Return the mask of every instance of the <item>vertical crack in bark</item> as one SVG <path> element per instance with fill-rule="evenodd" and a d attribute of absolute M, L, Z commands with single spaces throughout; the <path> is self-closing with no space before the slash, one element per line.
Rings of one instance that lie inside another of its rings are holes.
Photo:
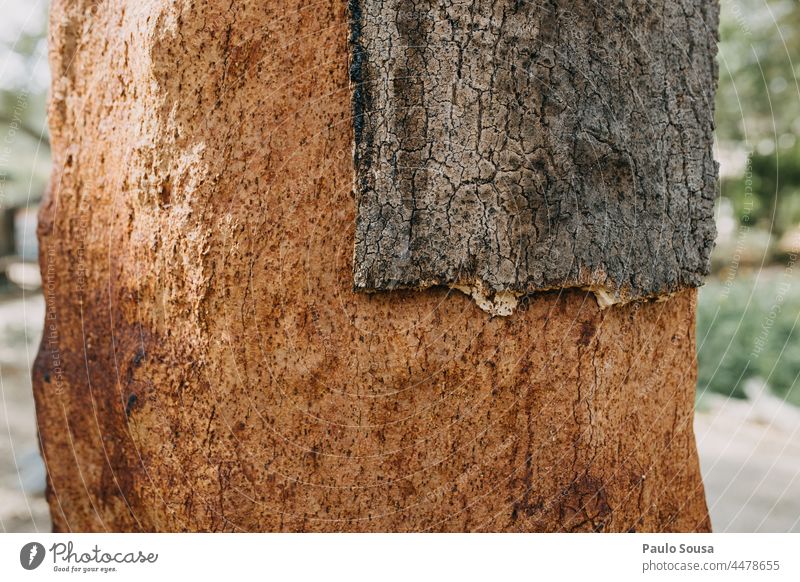
<path fill-rule="evenodd" d="M 701 284 L 708 270 L 714 236 L 713 209 L 718 168 L 712 156 L 713 104 L 716 77 L 717 3 L 704 0 L 666 0 L 655 4 L 626 0 L 529 3 L 512 0 L 478 0 L 469 3 L 389 0 L 350 0 L 350 50 L 355 142 L 354 157 L 357 216 L 353 282 L 356 290 L 375 291 L 443 285 L 466 291 L 490 311 L 503 315 L 521 294 L 572 286 L 592 290 L 602 305 L 664 295 Z"/>

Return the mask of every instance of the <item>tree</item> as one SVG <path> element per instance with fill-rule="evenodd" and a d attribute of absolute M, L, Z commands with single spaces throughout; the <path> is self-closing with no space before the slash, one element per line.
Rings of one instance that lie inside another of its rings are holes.
<path fill-rule="evenodd" d="M 442 8 L 428 3 L 333 2 L 161 3 L 122 12 L 84 0 L 53 5 L 51 137 L 55 162 L 51 190 L 41 215 L 42 269 L 47 299 L 47 324 L 35 371 L 35 393 L 56 530 L 316 530 L 701 531 L 709 528 L 693 435 L 695 289 L 706 269 L 714 179 L 710 151 L 716 4 L 664 0 L 656 11 L 631 3 L 550 2 L 546 8 L 505 0 Z M 473 139 L 474 107 L 467 91 L 481 84 L 492 121 L 518 96 L 541 117 L 541 135 L 509 112 L 503 130 L 459 160 L 442 134 L 420 128 L 452 128 L 458 139 Z M 496 178 L 500 195 L 481 197 L 488 220 L 474 222 L 475 202 L 464 197 L 454 212 L 444 208 L 439 179 L 424 183 L 423 170 L 466 168 L 454 194 L 478 185 L 493 160 L 523 169 L 517 182 Z M 522 47 L 487 77 L 489 40 L 502 51 Z M 612 204 L 567 205 L 571 196 L 591 197 L 594 184 Z M 384 52 L 385 31 L 408 39 L 406 50 Z M 443 37 L 448 32 L 463 42 L 463 69 Z M 508 272 L 505 260 L 528 249 L 525 267 Z M 552 85 L 531 82 L 536 66 L 550 69 Z M 593 70 L 586 80 L 577 73 L 590 51 Z M 439 105 L 441 86 L 452 87 L 452 100 Z M 611 214 L 608 233 L 591 224 Z M 541 229 L 548 210 L 559 229 Z M 602 79 L 616 69 L 613 87 Z M 591 251 L 601 235 L 607 246 Z"/>

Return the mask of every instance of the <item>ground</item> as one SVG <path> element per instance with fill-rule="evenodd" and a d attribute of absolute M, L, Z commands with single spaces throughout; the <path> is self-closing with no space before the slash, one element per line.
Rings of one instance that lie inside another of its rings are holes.
<path fill-rule="evenodd" d="M 715 532 L 800 532 L 800 415 L 800 411 L 763 391 L 749 390 L 749 400 L 731 399 L 711 394 L 701 400 L 695 423 L 695 427 L 709 506 Z M 29 294 L 0 297 L 0 530 L 19 532 L 48 531 L 50 527 L 49 513 L 44 497 L 44 468 L 39 456 L 29 370 L 41 333 L 45 305 L 40 294 Z"/>
<path fill-rule="evenodd" d="M 747 400 L 732 399 L 717 395 L 705 398 L 696 416 L 695 427 L 708 504 L 714 529 L 718 532 L 800 532 L 800 414 L 800 410 L 765 392 Z"/>
<path fill-rule="evenodd" d="M 0 530 L 8 532 L 50 531 L 49 511 L 44 497 L 45 475 L 38 448 L 34 407 L 29 370 L 39 342 L 44 316 L 44 303 L 42 295 L 0 297 Z"/>

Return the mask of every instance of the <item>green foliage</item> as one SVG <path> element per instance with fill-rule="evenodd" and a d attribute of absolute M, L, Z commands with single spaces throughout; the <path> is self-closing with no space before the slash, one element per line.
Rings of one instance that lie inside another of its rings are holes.
<path fill-rule="evenodd" d="M 769 271 L 725 281 L 710 281 L 700 292 L 698 306 L 698 393 L 703 394 L 706 390 L 739 398 L 744 397 L 743 387 L 746 380 L 752 378 L 764 378 L 775 393 L 795 404 L 800 404 L 800 389 L 797 378 L 800 373 L 800 277 L 792 275 L 786 269 L 776 268 Z"/>
<path fill-rule="evenodd" d="M 721 195 L 731 199 L 737 215 L 743 223 L 760 226 L 780 235 L 800 223 L 800 99 L 800 60 L 796 59 L 800 50 L 800 2 L 792 0 L 722 0 L 719 54 L 720 78 L 716 107 L 717 136 L 721 151 L 752 152 L 751 163 L 735 176 L 727 175 L 721 186 Z M 750 196 L 745 196 L 745 180 L 749 180 Z"/>
<path fill-rule="evenodd" d="M 794 226 L 800 219 L 798 212 L 797 194 L 800 189 L 800 147 L 796 146 L 790 149 L 781 149 L 769 155 L 762 155 L 756 154 L 752 156 L 752 171 L 754 183 L 754 192 L 759 200 L 763 215 L 762 219 L 770 222 L 772 232 L 782 233 Z"/>
<path fill-rule="evenodd" d="M 779 149 L 767 155 L 753 153 L 743 176 L 724 180 L 721 186 L 721 194 L 733 202 L 735 214 L 743 224 L 760 227 L 779 235 L 784 233 L 800 223 L 800 141 L 792 147 Z"/>
<path fill-rule="evenodd" d="M 719 50 L 720 78 L 717 103 L 717 136 L 722 140 L 745 142 L 756 145 L 763 140 L 777 140 L 784 132 L 800 130 L 797 126 L 800 116 L 800 90 L 796 79 L 800 71 L 800 37 L 796 34 L 800 27 L 800 4 L 795 0 L 722 0 L 721 6 L 720 41 Z"/>

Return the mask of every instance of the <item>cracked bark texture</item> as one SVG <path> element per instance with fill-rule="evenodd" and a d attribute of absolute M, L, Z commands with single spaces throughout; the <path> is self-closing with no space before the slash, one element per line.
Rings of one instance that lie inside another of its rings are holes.
<path fill-rule="evenodd" d="M 45 334 L 34 368 L 34 390 L 54 526 L 59 531 L 702 531 L 709 527 L 692 430 L 694 391 L 694 290 L 683 291 L 663 302 L 637 302 L 601 311 L 589 294 L 576 290 L 538 294 L 523 300 L 511 318 L 490 317 L 461 293 L 440 288 L 369 295 L 352 291 L 352 263 L 356 210 L 352 193 L 353 122 L 348 74 L 348 8 L 340 0 L 244 2 L 54 0 L 51 21 L 53 177 L 40 219 L 41 256 L 47 308 Z"/>
<path fill-rule="evenodd" d="M 436 1 L 351 0 L 351 77 L 354 87 L 356 192 L 358 205 L 354 272 L 356 289 L 374 291 L 439 285 L 476 287 L 487 293 L 510 291 L 521 293 L 568 287 L 597 289 L 612 303 L 667 294 L 703 283 L 715 234 L 713 216 L 717 169 L 712 153 L 718 7 L 714 0 L 641 0 L 521 2 L 517 0 Z"/>

